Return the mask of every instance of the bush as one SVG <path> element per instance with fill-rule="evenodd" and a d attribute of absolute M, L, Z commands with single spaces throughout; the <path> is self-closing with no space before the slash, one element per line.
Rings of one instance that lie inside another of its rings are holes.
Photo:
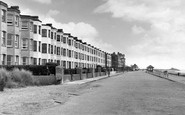
<path fill-rule="evenodd" d="M 19 85 L 22 81 L 22 78 L 20 70 L 17 68 L 13 69 L 13 71 L 11 73 L 11 77 L 13 81 L 19 83 Z"/>
<path fill-rule="evenodd" d="M 0 70 L 0 91 L 3 91 L 7 80 L 9 76 L 9 74 L 6 69 L 2 68 Z"/>
<path fill-rule="evenodd" d="M 6 83 L 5 87 L 8 88 L 15 88 L 19 87 L 19 84 L 18 83 L 11 80 L 8 80 Z"/>
<path fill-rule="evenodd" d="M 26 86 L 31 85 L 33 85 L 34 82 L 33 81 L 32 73 L 29 71 L 23 69 L 20 71 L 22 82 L 22 84 Z"/>
<path fill-rule="evenodd" d="M 19 87 L 23 87 L 31 85 L 34 85 L 34 80 L 32 76 L 32 73 L 29 71 L 23 69 L 19 70 L 18 68 L 14 68 L 16 69 L 12 69 L 14 70 L 9 73 L 11 74 L 10 78 L 9 78 L 6 86 L 9 88 Z"/>
<path fill-rule="evenodd" d="M 12 71 L 16 68 L 18 68 L 20 71 L 22 69 L 30 71 L 34 74 L 32 75 L 48 75 L 48 73 L 55 74 L 55 67 L 57 66 L 53 65 L 49 64 L 51 65 L 0 65 L 0 68 L 4 68 L 8 71 Z"/>

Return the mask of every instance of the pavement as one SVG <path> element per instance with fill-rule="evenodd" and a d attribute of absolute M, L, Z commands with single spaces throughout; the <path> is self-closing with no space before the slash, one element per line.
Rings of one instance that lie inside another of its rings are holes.
<path fill-rule="evenodd" d="M 185 76 L 181 76 L 169 74 L 169 75 L 170 76 L 166 77 L 159 75 L 158 75 L 152 74 L 154 75 L 161 78 L 175 82 L 176 82 L 180 83 L 185 84 Z"/>
<path fill-rule="evenodd" d="M 113 73 L 109 75 L 111 76 L 106 75 L 104 76 L 100 76 L 92 78 L 84 79 L 82 80 L 72 81 L 64 83 L 65 84 L 80 84 L 78 85 L 91 82 L 103 79 L 110 77 L 116 76 L 124 73 L 121 72 L 119 73 Z"/>
<path fill-rule="evenodd" d="M 78 85 L 91 82 L 103 79 L 110 77 L 116 76 L 124 73 L 120 72 L 122 73 L 120 73 L 113 73 L 109 75 L 111 76 L 105 75 L 106 76 L 102 76 L 91 78 L 86 79 L 82 80 L 73 81 L 64 83 L 65 84 L 80 84 Z M 185 76 L 180 76 L 169 74 L 169 76 L 167 77 L 156 75 L 154 76 L 157 76 L 161 78 L 175 82 L 176 82 L 180 83 L 185 84 Z"/>

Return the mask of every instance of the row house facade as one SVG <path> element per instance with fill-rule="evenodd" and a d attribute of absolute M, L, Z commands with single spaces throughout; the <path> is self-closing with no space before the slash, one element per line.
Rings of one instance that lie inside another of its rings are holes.
<path fill-rule="evenodd" d="M 13 6 L 9 7 L 5 2 L 0 1 L 1 16 L 0 21 L 1 40 L 0 41 L 1 46 L 0 47 L 0 65 L 43 65 L 49 62 L 53 62 L 57 63 L 65 68 L 73 68 L 77 67 L 90 68 L 96 68 L 97 64 L 103 67 L 111 67 L 112 61 L 111 54 L 105 52 L 73 36 L 69 33 L 64 33 L 63 29 L 59 29 L 55 28 L 52 24 L 48 23 L 49 24 L 43 24 L 41 20 L 40 20 L 38 16 L 22 15 L 20 13 L 19 6 Z"/>
<path fill-rule="evenodd" d="M 0 32 L 1 30 L 0 34 L 1 38 L 0 43 L 0 64 L 6 64 L 7 62 L 6 63 L 7 59 L 6 61 L 7 55 L 7 49 L 6 44 L 7 30 L 7 13 L 8 5 L 5 3 L 1 1 L 0 2 L 0 11 L 1 9 L 0 15 L 1 19 L 0 17 Z"/>

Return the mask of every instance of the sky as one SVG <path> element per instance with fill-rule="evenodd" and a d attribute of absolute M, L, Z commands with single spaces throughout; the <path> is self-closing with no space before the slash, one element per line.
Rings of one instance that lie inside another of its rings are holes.
<path fill-rule="evenodd" d="M 34 15 L 39 16 L 43 23 L 52 23 L 54 27 L 63 29 L 67 33 L 71 33 L 72 35 L 77 37 L 85 42 L 89 43 L 109 53 L 116 52 L 120 52 L 125 54 L 126 61 L 126 65 L 130 65 L 137 64 L 141 68 L 145 68 L 149 65 L 152 65 L 156 68 L 163 69 L 176 68 L 181 69 L 185 69 L 185 6 L 185 0 L 4 0 L 9 6 L 14 5 L 20 6 L 21 14 L 28 15 Z"/>

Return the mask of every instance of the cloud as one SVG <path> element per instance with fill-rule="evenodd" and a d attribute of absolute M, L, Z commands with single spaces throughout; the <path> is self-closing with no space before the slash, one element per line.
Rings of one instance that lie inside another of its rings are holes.
<path fill-rule="evenodd" d="M 49 10 L 49 13 L 48 11 L 47 15 L 52 16 L 54 16 L 60 14 L 60 11 L 56 10 Z"/>
<path fill-rule="evenodd" d="M 135 34 L 140 34 L 145 32 L 145 30 L 141 27 L 139 27 L 135 25 L 132 27 L 132 32 Z"/>
<path fill-rule="evenodd" d="M 43 23 L 52 23 L 54 27 L 63 29 L 65 33 L 71 33 L 72 36 L 77 37 L 85 42 L 87 42 L 87 43 L 92 45 L 105 51 L 110 51 L 108 52 L 112 51 L 113 46 L 110 44 L 106 43 L 101 39 L 98 38 L 98 32 L 95 27 L 94 27 L 90 24 L 83 22 L 73 23 L 75 22 L 70 22 L 65 24 L 60 22 L 58 22 L 53 18 L 48 15 L 46 15 L 48 16 L 43 19 Z"/>
<path fill-rule="evenodd" d="M 48 4 L 52 3 L 52 0 L 34 0 L 32 1 L 38 2 L 44 4 Z"/>
<path fill-rule="evenodd" d="M 58 21 L 56 21 L 53 17 L 61 14 L 60 13 L 58 10 L 49 10 L 45 15 L 37 13 L 30 9 L 23 9 L 21 10 L 22 14 L 37 15 L 39 16 L 40 20 L 42 20 L 42 23 L 52 23 L 53 26 L 59 29 L 63 29 L 65 33 L 71 33 L 72 36 L 77 37 L 79 38 L 77 39 L 81 39 L 85 42 L 92 45 L 105 51 L 112 51 L 113 47 L 111 44 L 106 43 L 101 39 L 99 38 L 99 34 L 96 28 L 94 27 L 90 24 L 83 22 L 73 23 L 75 22 L 62 23 Z"/>
<path fill-rule="evenodd" d="M 184 6 L 185 2 L 184 0 L 151 0 L 106 0 L 104 4 L 95 9 L 94 13 L 110 13 L 113 18 L 120 18 L 125 21 L 134 23 L 131 29 L 137 39 L 140 39 L 140 42 L 127 48 L 128 52 L 129 59 L 129 63 L 133 63 L 130 61 L 138 61 L 144 67 L 151 63 L 155 65 L 160 68 L 176 66 L 180 68 L 185 68 L 185 54 L 185 50 L 184 46 L 185 42 L 185 14 L 184 16 L 185 10 Z M 137 22 L 145 23 L 149 24 L 149 28 L 144 30 L 145 26 L 140 24 Z M 141 35 L 142 32 L 142 37 Z"/>

